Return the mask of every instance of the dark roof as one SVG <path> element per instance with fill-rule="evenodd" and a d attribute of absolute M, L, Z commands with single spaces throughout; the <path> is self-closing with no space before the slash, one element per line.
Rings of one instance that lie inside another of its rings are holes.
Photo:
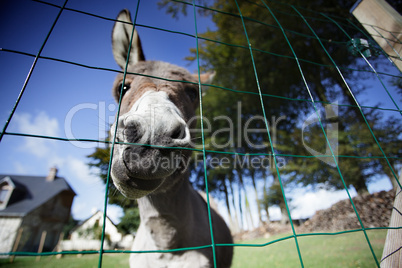
<path fill-rule="evenodd" d="M 74 196 L 76 194 L 63 177 L 57 177 L 52 181 L 47 181 L 46 177 L 36 176 L 27 176 L 0 174 L 0 180 L 6 177 L 9 177 L 16 187 L 14 190 L 20 191 L 20 199 L 9 203 L 6 208 L 0 210 L 0 216 L 24 216 L 30 212 L 43 204 L 58 194 L 64 191 L 71 192 Z"/>

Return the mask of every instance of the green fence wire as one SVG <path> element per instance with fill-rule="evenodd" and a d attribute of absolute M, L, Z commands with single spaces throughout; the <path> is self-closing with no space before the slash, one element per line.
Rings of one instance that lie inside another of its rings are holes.
<path fill-rule="evenodd" d="M 104 212 L 101 245 L 98 251 L 70 251 L 37 253 L 27 252 L 2 252 L 1 255 L 29 256 L 45 256 L 63 254 L 99 254 L 98 266 L 102 268 L 103 254 L 108 253 L 158 253 L 194 250 L 208 248 L 212 250 L 214 258 L 214 267 L 216 267 L 216 247 L 224 246 L 247 247 L 266 247 L 285 240 L 294 240 L 301 267 L 304 267 L 302 249 L 297 240 L 302 237 L 324 235 L 337 235 L 361 231 L 364 235 L 374 261 L 379 268 L 380 262 L 374 253 L 367 231 L 372 230 L 378 230 L 401 229 L 402 227 L 387 227 L 369 228 L 364 225 L 356 208 L 338 163 L 337 158 L 349 158 L 378 159 L 385 160 L 400 188 L 402 188 L 397 175 L 388 159 L 402 159 L 400 156 L 387 156 L 374 133 L 363 111 L 364 108 L 374 109 L 402 114 L 401 110 L 394 98 L 387 88 L 381 76 L 401 78 L 401 76 L 378 71 L 374 67 L 363 53 L 357 48 L 358 53 L 367 65 L 365 69 L 354 69 L 338 66 L 324 44 L 328 42 L 338 43 L 346 46 L 347 42 L 320 38 L 315 29 L 307 22 L 312 19 L 326 23 L 335 24 L 348 40 L 353 40 L 346 29 L 353 29 L 358 31 L 369 40 L 372 40 L 366 33 L 351 20 L 305 9 L 301 7 L 286 4 L 279 1 L 270 1 L 264 0 L 252 2 L 273 17 L 276 23 L 274 26 L 243 15 L 238 1 L 234 0 L 232 5 L 236 7 L 237 12 L 230 13 L 196 4 L 195 2 L 173 1 L 192 8 L 195 28 L 195 35 L 182 32 L 174 31 L 137 23 L 140 1 L 137 2 L 133 24 L 137 27 L 148 28 L 194 38 L 195 42 L 198 74 L 200 74 L 199 42 L 206 41 L 222 45 L 245 49 L 249 51 L 258 92 L 247 92 L 215 85 L 205 84 L 207 86 L 236 93 L 253 94 L 259 98 L 269 142 L 272 145 L 270 128 L 265 111 L 263 98 L 273 98 L 281 100 L 296 102 L 306 102 L 311 104 L 317 116 L 320 127 L 330 151 L 330 155 L 321 155 L 315 156 L 282 154 L 278 152 L 271 145 L 269 152 L 256 154 L 210 150 L 206 148 L 204 132 L 203 111 L 203 103 L 200 79 L 197 83 L 200 95 L 199 111 L 200 113 L 202 148 L 183 148 L 181 149 L 202 152 L 204 175 L 207 197 L 208 211 L 211 239 L 211 244 L 197 247 L 168 250 L 149 250 L 141 251 L 119 250 L 104 250 L 108 192 L 110 180 L 110 171 L 107 178 L 104 199 Z M 213 153 L 235 155 L 247 155 L 270 156 L 274 159 L 276 171 L 285 203 L 292 230 L 292 235 L 262 244 L 216 244 L 214 240 L 214 232 L 212 225 L 208 185 L 208 168 L 206 163 L 207 153 Z M 277 161 L 279 156 L 304 158 L 327 157 L 333 159 L 338 173 L 361 228 L 337 232 L 311 233 L 298 234 L 294 225 Z M 318 104 L 352 107 L 358 109 L 367 127 L 382 155 L 372 156 L 359 156 L 339 155 L 335 154 L 329 140 L 319 112 Z M 301 79 L 310 98 L 306 99 L 293 98 L 269 94 L 263 91 L 260 86 L 258 72 L 254 59 L 254 53 L 262 53 L 274 56 L 293 60 L 299 70 Z M 71 8 L 66 7 L 67 1 L 61 6 L 38 0 L 33 0 L 44 5 L 48 5 L 58 8 L 59 12 L 52 25 L 37 54 L 33 54 L 8 48 L 1 48 L 0 53 L 13 53 L 35 58 L 21 90 L 0 134 L 0 143 L 5 135 L 14 136 L 31 137 L 41 139 L 49 139 L 61 141 L 76 141 L 109 143 L 112 149 L 110 157 L 109 166 L 113 157 L 113 148 L 118 141 L 103 141 L 96 139 L 69 139 L 60 137 L 8 132 L 7 129 L 19 104 L 27 86 L 38 59 L 60 62 L 85 68 L 120 73 L 122 71 L 96 66 L 91 66 L 58 58 L 41 56 L 41 54 L 62 12 L 66 10 L 91 16 L 104 20 L 117 21 L 113 18 L 109 18 Z M 314 99 L 302 67 L 302 63 L 306 63 L 335 69 L 354 100 L 355 104 L 347 104 L 318 101 Z M 197 8 L 215 12 L 241 20 L 245 37 L 247 41 L 247 46 L 223 42 L 199 36 L 197 26 Z M 343 71 L 351 71 L 375 74 L 387 95 L 396 108 L 364 106 L 359 103 L 348 83 L 343 75 Z M 246 28 L 246 21 L 255 23 L 280 30 L 291 52 L 291 55 L 282 55 L 252 47 Z M 300 38 L 309 38 L 317 41 L 332 63 L 327 65 L 305 59 L 294 50 L 289 35 L 294 35 Z M 280 12 L 281 15 L 298 17 L 303 20 L 310 33 L 302 33 L 284 28 L 277 16 Z M 270 7 L 272 3 L 289 7 L 295 12 L 289 13 Z M 127 71 L 127 63 L 123 71 L 124 80 L 127 74 L 134 74 Z M 303 12 L 314 13 L 315 17 L 304 16 Z M 119 117 L 121 101 L 120 97 L 117 118 Z M 117 132 L 117 123 L 113 132 Z M 168 80 L 160 77 L 151 77 L 154 78 Z M 383 51 L 383 56 L 388 57 Z M 145 144 L 141 146 L 153 146 Z"/>

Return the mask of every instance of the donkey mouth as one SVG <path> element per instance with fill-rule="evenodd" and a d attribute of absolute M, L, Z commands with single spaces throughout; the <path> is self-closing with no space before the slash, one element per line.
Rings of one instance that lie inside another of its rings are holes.
<path fill-rule="evenodd" d="M 180 151 L 170 149 L 156 148 L 145 146 L 128 146 L 123 152 L 122 159 L 129 176 L 134 179 L 140 179 L 146 181 L 163 179 L 173 174 L 179 169 L 181 160 Z"/>
<path fill-rule="evenodd" d="M 155 148 L 143 146 L 129 146 L 124 148 L 121 155 L 114 160 L 112 166 L 112 178 L 115 185 L 124 196 L 131 199 L 137 199 L 154 192 L 162 186 L 168 177 L 178 172 L 184 167 L 180 157 L 181 152 L 177 150 Z"/>

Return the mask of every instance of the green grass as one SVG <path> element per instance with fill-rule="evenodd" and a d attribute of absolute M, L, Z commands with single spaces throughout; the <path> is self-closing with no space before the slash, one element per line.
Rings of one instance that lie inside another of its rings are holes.
<path fill-rule="evenodd" d="M 343 234 L 330 236 L 307 236 L 298 238 L 299 245 L 303 261 L 304 267 L 329 267 L 377 267 L 363 233 L 361 232 Z M 232 268 L 239 268 L 248 267 L 252 268 L 267 267 L 301 267 L 294 239 L 293 238 L 261 247 L 256 247 L 236 246 Z M 40 261 L 36 261 L 36 257 L 17 257 L 11 265 L 8 259 L 0 259 L 0 266 L 6 268 L 18 268 L 23 267 L 36 268 L 87 268 L 98 267 L 98 255 L 94 254 L 92 255 L 83 255 L 79 257 L 72 255 L 66 255 L 62 258 L 58 259 L 54 256 L 41 257 Z M 369 230 L 368 235 L 377 259 L 380 261 L 387 230 Z M 128 267 L 129 254 L 122 254 L 105 254 L 103 258 L 103 267 Z M 264 244 L 289 235 L 274 236 L 267 239 L 262 238 L 250 241 L 241 242 L 241 244 L 250 244 L 255 245 Z"/>
<path fill-rule="evenodd" d="M 9 263 L 9 259 L 0 259 L 0 268 L 11 268 L 98 268 L 99 254 L 87 254 L 85 255 L 79 255 L 79 258 L 75 255 L 66 255 L 59 259 L 54 256 L 49 256 L 41 257 L 39 261 L 36 260 L 36 257 L 16 257 L 13 263 Z M 114 268 L 129 267 L 129 254 L 104 254 L 102 263 L 102 267 Z"/>
<path fill-rule="evenodd" d="M 331 236 L 313 236 L 299 237 L 298 241 L 303 263 L 305 267 L 324 267 L 328 268 L 333 267 L 376 267 L 376 264 L 363 233 L 361 232 L 350 233 Z M 232 268 L 249 267 L 257 268 L 261 267 L 284 267 L 288 268 L 295 267 L 301 267 L 299 258 L 296 247 L 295 240 L 293 238 L 275 243 L 264 247 L 236 247 L 234 257 Z M 387 230 L 372 230 L 367 232 L 375 254 L 379 261 L 381 257 Z M 285 236 L 281 235 L 272 237 L 268 239 L 260 239 L 246 242 L 249 244 L 263 244 Z"/>

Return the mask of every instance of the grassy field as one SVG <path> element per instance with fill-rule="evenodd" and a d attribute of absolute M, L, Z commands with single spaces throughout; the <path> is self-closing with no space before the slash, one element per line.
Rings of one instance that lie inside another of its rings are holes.
<path fill-rule="evenodd" d="M 17 257 L 13 263 L 9 263 L 8 259 L 0 259 L 0 268 L 11 268 L 94 268 L 98 267 L 99 255 L 95 254 L 89 254 L 85 255 L 82 255 L 78 257 L 74 255 L 66 255 L 59 259 L 54 256 L 48 256 L 42 257 L 38 262 L 35 257 Z M 114 268 L 129 267 L 129 254 L 105 254 L 103 257 L 102 267 Z"/>
<path fill-rule="evenodd" d="M 332 236 L 311 236 L 298 238 L 299 247 L 301 252 L 303 263 L 305 267 L 329 268 L 332 267 L 376 267 L 376 264 L 363 233 L 359 232 L 353 233 Z M 234 257 L 233 268 L 248 267 L 258 268 L 267 267 L 284 267 L 288 268 L 295 267 L 301 267 L 294 239 L 290 239 L 266 246 L 257 248 L 253 247 L 236 247 Z M 380 261 L 387 231 L 381 230 L 369 231 L 368 235 L 377 259 Z M 258 244 L 267 243 L 266 239 L 251 240 L 251 243 Z M 273 237 L 271 240 L 276 239 L 280 237 Z"/>
<path fill-rule="evenodd" d="M 376 265 L 363 233 L 360 232 L 331 236 L 315 236 L 299 237 L 298 240 L 304 266 L 309 267 L 376 267 Z M 301 267 L 294 239 L 289 239 L 262 247 L 254 247 L 236 246 L 232 268 L 239 268 L 248 267 L 252 268 L 267 267 Z M 0 259 L 0 266 L 6 268 L 37 268 L 85 268 L 98 267 L 98 255 L 86 255 L 78 256 L 67 255 L 60 259 L 53 256 L 49 257 L 42 257 L 38 262 L 35 257 L 17 257 L 11 265 L 8 259 Z M 367 232 L 376 256 L 380 261 L 387 230 L 372 230 Z M 105 254 L 103 258 L 103 267 L 128 267 L 129 254 Z M 241 242 L 241 244 L 263 244 L 275 240 L 285 235 L 271 237 L 267 239 L 259 239 Z"/>

